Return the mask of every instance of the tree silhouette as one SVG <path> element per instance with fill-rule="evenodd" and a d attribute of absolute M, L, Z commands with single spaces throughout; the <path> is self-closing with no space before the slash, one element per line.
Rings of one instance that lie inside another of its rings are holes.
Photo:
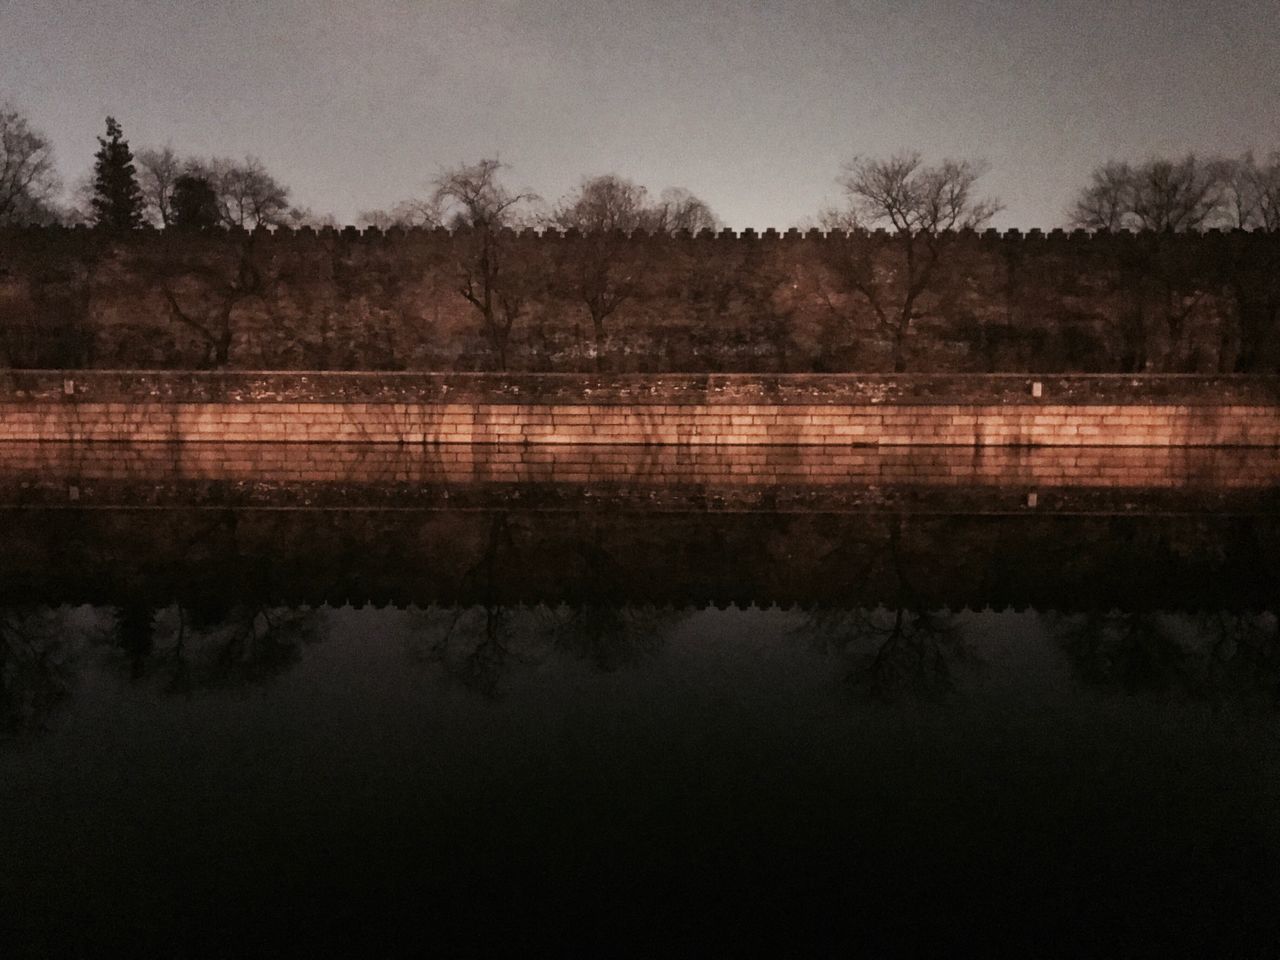
<path fill-rule="evenodd" d="M 0 735 L 10 735 L 42 728 L 50 712 L 70 691 L 79 641 L 67 627 L 64 612 L 45 608 L 0 608 Z"/>
<path fill-rule="evenodd" d="M 986 169 L 982 162 L 947 160 L 936 166 L 926 166 L 918 153 L 902 153 L 885 160 L 854 157 L 839 180 L 847 206 L 824 213 L 821 221 L 835 234 L 826 248 L 828 268 L 845 291 L 859 295 L 871 307 L 878 330 L 891 341 L 894 373 L 907 370 L 906 342 L 913 322 L 921 317 L 924 298 L 936 287 L 945 250 L 944 235 L 953 231 L 972 230 L 986 224 L 1001 208 L 998 200 L 977 198 L 976 183 Z M 867 228 L 887 228 L 893 236 L 888 245 L 871 240 Z M 827 297 L 832 313 L 841 313 Z"/>
<path fill-rule="evenodd" d="M 552 223 L 566 231 L 573 231 L 573 241 L 562 246 L 558 274 L 559 286 L 573 298 L 584 305 L 593 326 L 595 370 L 602 371 L 607 320 L 627 301 L 640 293 L 642 278 L 655 268 L 648 260 L 652 249 L 630 238 L 635 233 L 673 234 L 683 230 L 693 234 L 702 229 L 714 229 L 718 222 L 708 205 L 686 190 L 674 187 L 663 192 L 658 202 L 651 204 L 645 187 L 614 174 L 585 178 L 577 188 L 562 200 L 552 216 Z"/>
<path fill-rule="evenodd" d="M 187 172 L 187 162 L 169 146 L 159 149 L 151 148 L 139 150 L 135 156 L 140 187 L 143 197 L 145 215 L 150 223 L 163 228 L 171 225 L 173 217 L 173 198 L 178 178 Z"/>
<path fill-rule="evenodd" d="M 176 177 L 169 202 L 168 223 L 175 230 L 204 230 L 218 226 L 220 215 L 217 194 L 207 179 L 199 175 L 186 174 Z"/>
<path fill-rule="evenodd" d="M 176 229 L 163 232 L 160 242 L 138 261 L 146 277 L 158 287 L 167 305 L 170 320 L 194 334 L 200 342 L 203 353 L 200 362 L 204 368 L 225 368 L 230 364 L 239 317 L 248 303 L 257 303 L 269 309 L 275 274 L 269 269 L 271 258 L 262 254 L 255 234 L 251 232 L 210 237 L 208 245 L 192 243 L 190 232 Z"/>
<path fill-rule="evenodd" d="M 143 199 L 129 145 L 123 138 L 121 126 L 113 117 L 106 117 L 106 138 L 98 137 L 100 147 L 95 156 L 92 206 L 95 225 L 116 232 L 130 231 L 143 225 Z"/>
<path fill-rule="evenodd" d="M 957 668 L 976 661 L 968 638 L 949 611 L 927 609 L 924 597 L 916 587 L 910 571 L 912 561 L 903 543 L 903 516 L 890 515 L 882 543 L 841 539 L 823 560 L 844 572 L 847 584 L 886 576 L 893 589 L 886 606 L 870 609 L 819 608 L 806 614 L 798 633 L 824 651 L 842 655 L 846 659 L 845 682 L 874 700 L 891 701 L 911 697 L 939 700 L 954 692 Z"/>
<path fill-rule="evenodd" d="M 527 191 L 511 191 L 500 182 L 499 175 L 504 166 L 496 159 L 483 159 L 472 165 L 461 165 L 444 171 L 436 178 L 431 203 L 438 220 L 456 231 L 453 246 L 459 294 L 478 312 L 498 370 L 507 370 L 508 345 L 514 324 L 528 309 L 531 276 L 513 259 L 510 238 L 513 228 L 531 223 L 522 209 L 537 196 Z"/>
<path fill-rule="evenodd" d="M 49 223 L 58 218 L 52 202 L 59 188 L 51 144 L 42 133 L 30 127 L 25 117 L 10 105 L 0 101 L 0 226 Z"/>
<path fill-rule="evenodd" d="M 188 163 L 187 172 L 205 179 L 214 189 L 221 222 L 227 227 L 239 227 L 249 230 L 259 227 L 279 226 L 286 222 L 289 209 L 289 189 L 268 172 L 258 158 L 249 155 L 242 161 L 235 161 L 225 158 L 215 158 L 207 162 L 193 161 Z"/>
<path fill-rule="evenodd" d="M 605 339 L 605 322 L 638 290 L 640 270 L 626 260 L 634 247 L 628 235 L 647 227 L 646 188 L 620 177 L 608 175 L 585 179 L 574 193 L 564 199 L 554 214 L 554 221 L 560 228 L 577 232 L 574 242 L 567 245 L 559 276 L 560 283 L 568 293 L 585 306 L 592 324 L 595 370 L 602 370 Z"/>
<path fill-rule="evenodd" d="M 1274 613 L 1220 611 L 1189 614 L 1149 610 L 1135 611 L 1112 610 L 1073 615 L 1046 613 L 1044 619 L 1070 661 L 1082 686 L 1133 695 L 1207 702 L 1218 708 L 1231 707 L 1251 714 L 1280 710 L 1280 633 Z"/>
<path fill-rule="evenodd" d="M 1216 274 L 1213 261 L 1196 244 L 1183 243 L 1176 235 L 1216 226 L 1246 227 L 1265 224 L 1266 170 L 1248 156 L 1238 162 L 1189 154 L 1179 159 L 1155 157 L 1138 164 L 1112 160 L 1092 171 L 1090 182 L 1078 192 L 1069 216 L 1072 227 L 1108 232 L 1136 229 L 1138 236 L 1119 256 L 1119 281 L 1131 300 L 1126 319 L 1128 367 L 1141 370 L 1152 361 L 1153 345 L 1148 344 L 1147 319 L 1150 315 L 1163 324 L 1167 347 L 1162 366 L 1170 372 L 1194 372 L 1196 359 L 1188 339 L 1195 320 L 1225 280 Z M 1247 340 L 1258 341 L 1253 305 L 1245 296 L 1237 298 L 1242 326 L 1249 328 Z M 1242 344 L 1246 364 L 1254 363 L 1250 345 Z M 1226 284 L 1240 273 L 1227 268 Z"/>

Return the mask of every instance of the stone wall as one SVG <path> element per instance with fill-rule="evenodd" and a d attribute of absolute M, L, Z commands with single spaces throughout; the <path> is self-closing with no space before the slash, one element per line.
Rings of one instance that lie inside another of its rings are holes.
<path fill-rule="evenodd" d="M 1280 364 L 1280 234 L 1112 235 L 1017 233 L 955 234 L 939 240 L 936 263 L 899 342 L 894 320 L 902 301 L 903 254 L 898 239 L 885 234 L 727 232 L 696 237 L 572 237 L 551 232 L 501 235 L 503 300 L 513 306 L 510 334 L 498 345 L 458 288 L 476 243 L 465 231 L 235 231 L 194 236 L 147 230 L 119 240 L 85 230 L 0 230 L 0 365 L 182 368 L 588 371 L 890 371 L 899 360 L 909 371 L 1065 371 L 1275 372 Z M 604 318 L 599 345 L 583 293 L 583 277 L 604 284 L 617 309 Z M 881 318 L 858 286 L 872 282 L 888 313 Z"/>
<path fill-rule="evenodd" d="M 916 376 L 880 377 L 841 375 L 760 378 L 754 375 L 589 377 L 566 375 L 482 375 L 13 371 L 0 373 L 0 439 L 11 441 L 174 442 L 202 441 L 351 442 L 411 444 L 563 444 L 909 446 L 1280 446 L 1280 382 L 1274 378 L 1173 376 L 1135 377 Z"/>

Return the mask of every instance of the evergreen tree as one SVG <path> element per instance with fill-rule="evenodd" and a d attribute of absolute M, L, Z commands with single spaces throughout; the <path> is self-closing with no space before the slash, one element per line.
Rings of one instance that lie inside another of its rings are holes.
<path fill-rule="evenodd" d="M 122 136 L 122 129 L 113 117 L 106 117 L 106 138 L 98 137 L 100 148 L 95 155 L 93 209 L 97 226 L 114 231 L 126 231 L 139 228 L 143 222 L 143 200 L 129 146 Z"/>
<path fill-rule="evenodd" d="M 217 226 L 220 221 L 220 212 L 216 193 L 207 179 L 201 176 L 184 173 L 175 180 L 170 202 L 170 228 L 185 230 L 204 230 Z"/>

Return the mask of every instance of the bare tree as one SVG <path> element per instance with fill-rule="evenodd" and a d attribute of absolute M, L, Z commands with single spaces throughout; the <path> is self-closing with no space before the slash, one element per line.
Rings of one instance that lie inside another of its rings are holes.
<path fill-rule="evenodd" d="M 1253 225 L 1272 232 L 1280 232 L 1280 151 L 1272 151 L 1264 164 L 1251 164 L 1251 177 L 1254 201 L 1254 218 Z"/>
<path fill-rule="evenodd" d="M 274 178 L 257 158 L 251 156 L 240 162 L 218 157 L 208 161 L 189 161 L 186 172 L 207 179 L 216 193 L 222 222 L 224 226 L 251 229 L 260 226 L 275 226 L 284 224 L 289 210 L 289 189 Z"/>
<path fill-rule="evenodd" d="M 189 258 L 184 264 L 181 253 L 171 251 L 156 268 L 155 273 L 172 321 L 197 335 L 205 350 L 201 365 L 207 368 L 223 368 L 228 367 L 235 336 L 236 309 L 252 299 L 263 300 L 266 295 L 266 282 L 250 247 L 237 248 L 230 270 L 226 268 L 219 257 Z"/>
<path fill-rule="evenodd" d="M 853 158 L 839 181 L 846 199 L 845 208 L 827 212 L 821 219 L 827 228 L 845 234 L 827 245 L 828 265 L 845 286 L 863 297 L 872 310 L 878 329 L 890 339 L 895 373 L 906 370 L 906 341 L 913 321 L 919 318 L 922 297 L 934 286 L 943 253 L 943 235 L 951 231 L 974 229 L 987 223 L 1000 208 L 998 201 L 975 196 L 976 182 L 985 171 L 983 163 L 946 159 L 936 166 L 924 166 L 919 153 L 902 153 L 887 159 Z M 893 232 L 892 243 L 886 248 L 869 241 L 866 230 L 883 227 Z M 892 252 L 892 263 L 883 258 L 882 249 Z"/>
<path fill-rule="evenodd" d="M 1200 229 L 1222 219 L 1224 201 L 1230 179 L 1230 165 L 1218 159 L 1203 159 L 1189 154 L 1180 159 L 1152 158 L 1138 165 L 1112 160 L 1093 171 L 1089 185 L 1080 191 L 1070 218 L 1076 227 L 1101 230 L 1135 229 L 1162 232 Z"/>
<path fill-rule="evenodd" d="M 1162 320 L 1168 347 L 1162 365 L 1171 370 L 1194 369 L 1195 357 L 1188 340 L 1193 321 L 1220 282 L 1205 259 L 1173 235 L 1221 224 L 1235 225 L 1250 216 L 1251 194 L 1247 173 L 1238 165 L 1216 158 L 1201 158 L 1189 153 L 1181 159 L 1151 158 L 1137 165 L 1113 160 L 1093 171 L 1090 184 L 1080 191 L 1072 211 L 1072 225 L 1110 232 L 1130 229 L 1142 231 L 1139 241 L 1121 252 L 1119 282 L 1128 290 L 1131 301 L 1127 323 L 1132 353 L 1152 354 L 1147 340 L 1147 315 L 1152 311 Z"/>
<path fill-rule="evenodd" d="M 1075 202 L 1070 215 L 1070 222 L 1078 228 L 1112 232 L 1124 229 L 1133 204 L 1133 169 L 1127 162 L 1110 161 L 1092 172 L 1090 184 L 1081 191 Z"/>
<path fill-rule="evenodd" d="M 648 210 L 648 222 L 642 226 L 656 233 L 674 233 L 684 230 L 694 235 L 704 230 L 718 230 L 722 224 L 707 204 L 684 188 L 668 188 L 661 193 L 658 203 Z"/>
<path fill-rule="evenodd" d="M 1236 236 L 1231 238 L 1219 261 L 1220 275 L 1230 296 L 1234 325 L 1223 322 L 1220 353 L 1220 369 L 1255 373 L 1267 370 L 1273 354 L 1272 345 L 1280 328 L 1280 249 L 1277 243 Z M 1280 231 L 1280 154 L 1278 150 L 1259 163 L 1251 152 L 1226 164 L 1225 206 L 1232 228 L 1263 230 L 1273 233 Z M 1234 334 L 1236 342 L 1233 358 L 1228 346 Z"/>
<path fill-rule="evenodd" d="M 1250 151 L 1239 158 L 1223 162 L 1224 182 L 1223 204 L 1230 227 L 1242 229 L 1256 228 L 1271 231 L 1280 231 L 1280 151 L 1272 152 L 1261 164 Z"/>
<path fill-rule="evenodd" d="M 647 205 L 647 192 L 644 187 L 613 174 L 584 179 L 576 191 L 563 200 L 552 216 L 553 222 L 564 230 L 576 230 L 581 236 L 565 247 L 565 256 L 561 259 L 559 277 L 571 294 L 584 305 L 591 320 L 594 340 L 594 363 L 597 371 L 602 369 L 605 344 L 605 322 L 637 291 L 639 275 L 634 263 L 627 263 L 627 254 L 633 250 L 626 240 L 629 234 L 648 227 L 653 219 L 653 212 Z"/>
<path fill-rule="evenodd" d="M 531 222 L 526 208 L 537 196 L 529 191 L 512 191 L 500 182 L 499 175 L 504 166 L 496 159 L 483 159 L 473 164 L 464 164 L 442 171 L 434 181 L 431 204 L 436 220 L 455 230 L 453 247 L 459 293 L 480 315 L 483 329 L 499 369 L 506 370 L 509 338 L 515 323 L 525 310 L 529 296 L 528 279 L 514 262 L 507 234 L 511 229 Z"/>
<path fill-rule="evenodd" d="M 1189 154 L 1178 161 L 1162 159 L 1151 160 L 1135 169 L 1133 196 L 1131 213 L 1141 228 L 1159 232 L 1199 229 L 1209 224 L 1218 215 L 1223 193 L 1223 169 L 1220 161 L 1203 161 Z"/>
<path fill-rule="evenodd" d="M 269 172 L 258 158 L 250 156 L 241 161 L 224 158 L 203 159 L 179 156 L 171 147 L 141 150 L 135 159 L 148 219 L 156 226 L 169 227 L 173 220 L 173 196 L 179 179 L 185 176 L 205 181 L 214 191 L 221 226 L 251 229 L 256 227 L 337 225 L 332 216 L 316 213 L 309 208 L 290 205 L 290 190 Z"/>
<path fill-rule="evenodd" d="M 30 126 L 26 118 L 10 104 L 0 101 L 0 226 L 54 222 L 58 217 L 53 202 L 61 185 L 55 169 L 52 146 L 44 135 Z"/>
<path fill-rule="evenodd" d="M 553 222 L 563 229 L 576 229 L 584 233 L 603 233 L 614 231 L 628 233 L 648 227 L 647 188 L 616 175 L 601 175 L 584 178 L 576 190 L 563 199 L 553 214 Z"/>
<path fill-rule="evenodd" d="M 329 213 L 320 213 L 307 206 L 291 206 L 280 219 L 280 224 L 294 229 L 305 227 L 310 227 L 314 229 L 325 228 L 337 228 L 339 224 L 335 216 Z"/>
<path fill-rule="evenodd" d="M 437 212 L 428 201 L 417 199 L 408 199 L 399 202 L 387 209 L 374 209 L 361 211 L 356 218 L 356 225 L 362 227 L 373 227 L 383 230 L 398 228 L 426 227 L 438 225 Z"/>
<path fill-rule="evenodd" d="M 609 174 L 585 178 L 578 187 L 561 201 L 550 219 L 556 226 L 579 234 L 575 241 L 564 246 L 558 275 L 573 297 L 584 304 L 593 325 L 595 369 L 602 370 L 605 345 L 605 322 L 628 300 L 637 294 L 644 271 L 643 249 L 628 239 L 631 234 L 645 232 L 672 234 L 683 230 L 692 233 L 718 227 L 718 222 L 708 205 L 684 188 L 665 189 L 656 203 L 650 203 L 647 188 L 620 176 Z"/>
<path fill-rule="evenodd" d="M 274 282 L 253 232 L 254 228 L 325 221 L 311 211 L 289 206 L 289 191 L 252 156 L 239 163 L 225 158 L 183 160 L 159 150 L 154 159 L 159 173 L 178 171 L 171 184 L 161 192 L 159 175 L 155 178 L 157 204 L 163 194 L 168 225 L 195 228 L 216 210 L 216 223 L 229 228 L 243 228 L 246 232 L 210 242 L 227 246 L 223 249 L 192 246 L 189 229 L 178 231 L 182 236 L 166 237 L 139 261 L 162 294 L 172 322 L 196 335 L 205 350 L 201 362 L 206 367 L 221 368 L 229 365 L 234 344 L 237 313 L 254 301 L 267 306 Z M 174 201 L 179 182 L 198 186 L 199 216 L 181 224 Z"/>
<path fill-rule="evenodd" d="M 168 227 L 172 219 L 172 199 L 178 178 L 188 173 L 188 163 L 178 156 L 170 145 L 161 149 L 149 148 L 138 151 L 135 158 L 139 183 L 145 207 L 145 214 L 149 222 L 159 227 Z"/>
<path fill-rule="evenodd" d="M 224 368 L 229 365 L 235 341 L 238 315 L 254 303 L 268 310 L 279 278 L 270 254 L 264 254 L 253 231 L 238 235 L 213 235 L 196 244 L 191 230 L 178 229 L 163 231 L 157 243 L 144 248 L 137 261 L 140 271 L 157 287 L 165 302 L 171 322 L 195 335 L 204 350 L 200 362 L 205 368 Z"/>
<path fill-rule="evenodd" d="M 473 164 L 462 164 L 443 171 L 431 182 L 434 188 L 431 203 L 438 221 L 453 229 L 486 229 L 493 232 L 522 225 L 531 221 L 524 209 L 527 204 L 539 198 L 532 192 L 512 192 L 499 181 L 499 172 L 507 167 L 495 158 L 481 160 Z"/>

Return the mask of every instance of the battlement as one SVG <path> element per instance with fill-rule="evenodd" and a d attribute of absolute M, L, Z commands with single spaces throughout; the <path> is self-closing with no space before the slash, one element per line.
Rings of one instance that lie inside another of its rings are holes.
<path fill-rule="evenodd" d="M 296 242 L 395 244 L 447 243 L 471 238 L 477 233 L 469 228 L 421 227 L 331 227 L 218 228 L 187 235 L 147 227 L 125 235 L 105 234 L 85 225 L 0 228 L 0 242 L 8 239 L 45 242 L 68 242 L 95 239 L 120 244 L 139 244 L 178 237 L 201 243 L 251 240 L 278 244 Z M 585 233 L 572 229 L 564 231 L 551 227 L 502 228 L 497 234 L 508 241 L 560 243 L 607 239 L 647 244 L 664 243 L 820 244 L 859 241 L 887 242 L 900 236 L 883 228 L 856 230 L 785 229 L 702 230 L 694 234 L 684 229 L 670 233 L 649 231 Z M 991 228 L 980 231 L 968 229 L 941 232 L 937 238 L 944 243 L 1006 243 L 1072 245 L 1108 245 L 1132 243 L 1223 243 L 1280 244 L 1280 231 L 1211 228 L 1173 233 L 1149 231 L 1100 231 L 1032 228 L 1025 231 L 1015 228 L 1000 230 Z"/>

